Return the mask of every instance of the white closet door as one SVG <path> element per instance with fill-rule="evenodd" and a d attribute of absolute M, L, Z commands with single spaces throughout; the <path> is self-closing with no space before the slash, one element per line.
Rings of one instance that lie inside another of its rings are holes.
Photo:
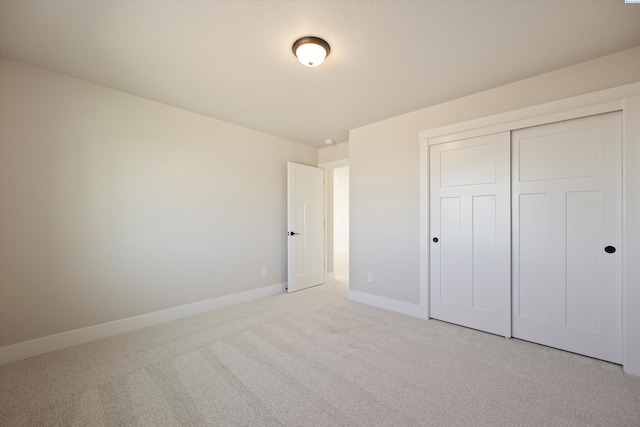
<path fill-rule="evenodd" d="M 515 131 L 512 135 L 513 190 L 513 336 L 538 343 L 621 364 L 621 218 L 621 113 L 610 113 Z"/>
<path fill-rule="evenodd" d="M 469 327 L 505 336 L 510 335 L 510 167 L 509 152 L 510 136 L 507 132 L 430 146 L 430 231 L 431 235 L 430 300 L 431 317 Z"/>

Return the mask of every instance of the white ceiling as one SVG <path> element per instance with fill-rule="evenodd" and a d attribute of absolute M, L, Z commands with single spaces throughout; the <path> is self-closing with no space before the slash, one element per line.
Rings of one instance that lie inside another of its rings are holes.
<path fill-rule="evenodd" d="M 174 106 L 309 145 L 322 146 L 326 138 L 341 142 L 348 140 L 348 130 L 357 127 L 580 62 L 640 45 L 640 4 L 624 4 L 624 0 L 574 1 L 101 1 L 0 0 L 0 54 L 9 57 Z M 291 45 L 299 36 L 318 35 L 330 43 L 332 50 L 326 62 L 318 68 L 303 68 L 292 54 Z"/>

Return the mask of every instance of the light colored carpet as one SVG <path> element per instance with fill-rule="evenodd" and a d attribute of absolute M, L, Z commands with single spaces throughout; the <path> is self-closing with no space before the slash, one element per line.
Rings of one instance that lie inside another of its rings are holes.
<path fill-rule="evenodd" d="M 269 426 L 523 426 L 640 426 L 640 378 L 625 375 L 619 366 L 516 340 L 510 340 L 433 320 L 425 321 L 347 301 L 345 282 L 332 281 L 325 285 L 292 294 L 284 294 L 0 366 L 0 423 L 4 426 L 26 425 Z"/>

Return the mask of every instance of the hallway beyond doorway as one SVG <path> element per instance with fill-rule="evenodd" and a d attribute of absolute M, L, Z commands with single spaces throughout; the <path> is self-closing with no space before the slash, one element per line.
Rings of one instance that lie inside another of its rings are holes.
<path fill-rule="evenodd" d="M 333 221 L 334 226 L 333 233 L 334 255 L 334 268 L 335 276 L 341 280 L 348 280 L 349 270 L 349 167 L 341 167 L 333 170 L 333 181 L 334 185 L 333 198 L 334 198 L 333 211 L 334 216 Z"/>

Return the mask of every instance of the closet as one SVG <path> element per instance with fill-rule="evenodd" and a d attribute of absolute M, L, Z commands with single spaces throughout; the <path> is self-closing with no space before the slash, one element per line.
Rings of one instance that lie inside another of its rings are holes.
<path fill-rule="evenodd" d="M 488 128 L 484 134 L 462 132 L 428 140 L 428 272 L 430 317 L 500 335 L 522 339 L 616 363 L 622 363 L 622 241 L 622 112 L 614 111 L 563 120 L 544 122 L 508 129 Z"/>

